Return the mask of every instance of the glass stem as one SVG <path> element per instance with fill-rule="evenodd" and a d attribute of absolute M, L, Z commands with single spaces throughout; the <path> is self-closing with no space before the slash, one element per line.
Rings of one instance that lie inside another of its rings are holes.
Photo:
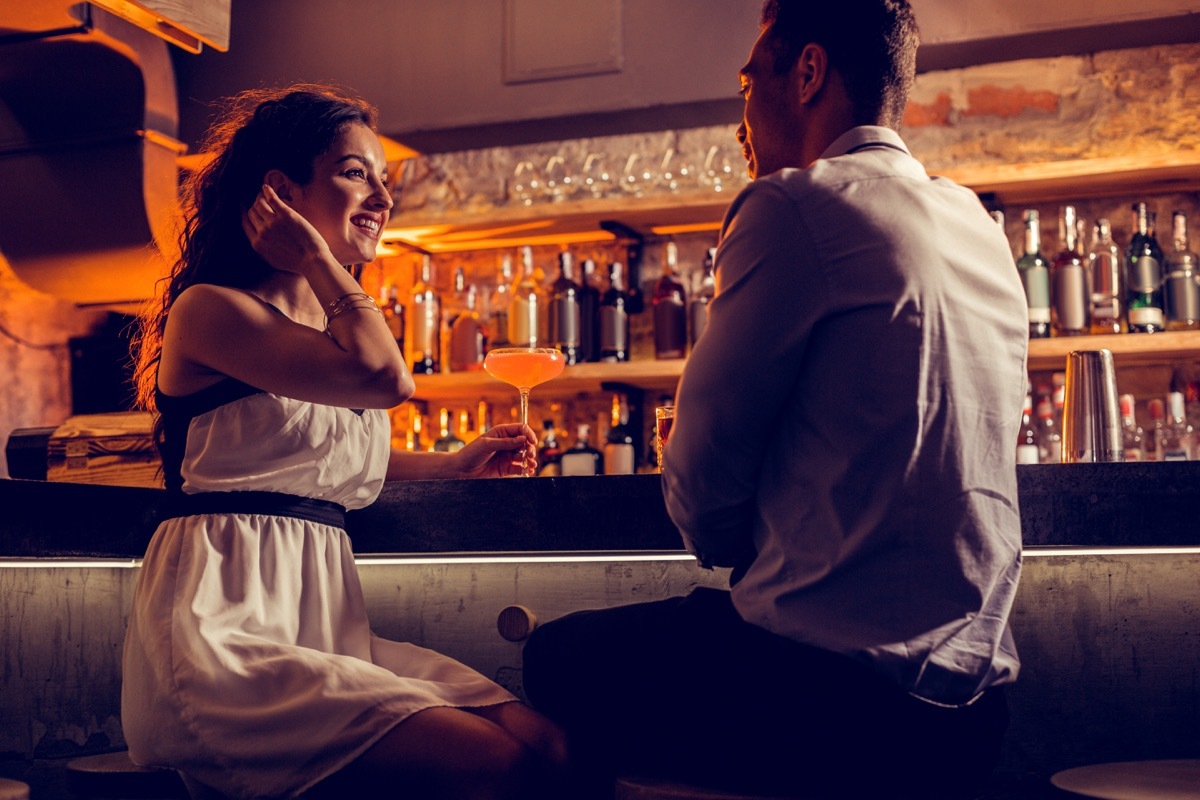
<path fill-rule="evenodd" d="M 522 425 L 527 425 L 528 411 L 528 405 L 529 389 L 525 388 L 520 388 L 520 421 Z"/>

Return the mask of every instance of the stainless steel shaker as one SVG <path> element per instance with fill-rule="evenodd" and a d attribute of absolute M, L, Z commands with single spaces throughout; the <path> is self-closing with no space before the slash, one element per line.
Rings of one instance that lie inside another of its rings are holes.
<path fill-rule="evenodd" d="M 1082 462 L 1118 462 L 1124 460 L 1119 403 L 1113 355 L 1108 349 L 1088 351 L 1073 351 L 1068 354 L 1063 412 L 1062 459 L 1063 463 Z"/>

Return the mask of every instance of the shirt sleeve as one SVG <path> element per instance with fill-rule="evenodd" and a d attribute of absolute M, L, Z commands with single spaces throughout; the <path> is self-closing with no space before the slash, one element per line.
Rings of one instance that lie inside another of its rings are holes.
<path fill-rule="evenodd" d="M 755 499 L 761 470 L 779 418 L 795 390 L 807 341 L 825 306 L 827 292 L 800 214 L 785 190 L 768 179 L 755 181 L 737 197 L 727 214 L 715 262 L 716 289 L 705 330 L 690 355 L 678 387 L 675 418 L 664 456 L 663 488 L 667 511 L 680 531 L 688 550 L 705 566 L 745 567 L 754 556 Z"/>

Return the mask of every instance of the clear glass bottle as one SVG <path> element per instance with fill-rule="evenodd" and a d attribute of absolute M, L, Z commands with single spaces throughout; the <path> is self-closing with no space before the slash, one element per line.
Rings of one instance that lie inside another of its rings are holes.
<path fill-rule="evenodd" d="M 1042 464 L 1059 464 L 1062 460 L 1062 440 L 1060 426 L 1055 418 L 1053 401 L 1048 397 L 1043 396 L 1039 401 L 1037 407 L 1037 420 L 1039 436 L 1040 458 Z"/>
<path fill-rule="evenodd" d="M 1033 418 L 1032 394 L 1027 391 L 1025 397 L 1016 450 L 1016 464 L 1037 464 L 1041 462 L 1041 449 L 1039 443 L 1039 434 Z"/>
<path fill-rule="evenodd" d="M 605 475 L 632 474 L 636 471 L 635 440 L 630 425 L 630 415 L 627 397 L 619 393 L 612 396 L 611 426 L 607 435 L 603 451 L 603 471 Z"/>
<path fill-rule="evenodd" d="M 597 475 L 602 474 L 603 468 L 603 457 L 601 453 L 590 445 L 590 425 L 581 422 L 577 427 L 576 441 L 571 448 L 563 452 L 560 457 L 561 475 L 566 476 Z"/>
<path fill-rule="evenodd" d="M 440 367 L 441 323 L 441 298 L 433 283 L 433 269 L 430 255 L 423 255 L 409 298 L 409 305 L 406 311 L 406 341 L 409 369 L 414 374 L 433 374 L 438 372 Z"/>
<path fill-rule="evenodd" d="M 566 365 L 573 365 L 581 361 L 581 318 L 579 298 L 581 286 L 575 279 L 574 260 L 571 253 L 564 251 L 558 255 L 558 273 L 550 289 L 549 318 L 549 344 L 562 352 Z"/>
<path fill-rule="evenodd" d="M 601 298 L 599 312 L 599 359 L 604 362 L 624 362 L 630 359 L 630 322 L 627 308 L 628 296 L 625 288 L 623 263 L 615 261 L 610 267 L 610 285 Z"/>
<path fill-rule="evenodd" d="M 488 347 L 488 331 L 477 311 L 477 288 L 472 284 L 466 288 L 465 308 L 457 314 L 451 326 L 449 342 L 450 365 L 452 372 L 481 370 Z"/>
<path fill-rule="evenodd" d="M 1153 216 L 1144 201 L 1133 205 L 1134 232 L 1127 250 L 1128 276 L 1127 280 L 1128 292 L 1127 306 L 1128 328 L 1131 333 L 1151 333 L 1165 330 L 1165 314 L 1163 296 L 1164 271 L 1162 250 L 1155 236 Z"/>
<path fill-rule="evenodd" d="M 1162 456 L 1159 444 L 1166 421 L 1166 415 L 1164 401 L 1158 398 L 1153 398 L 1147 402 L 1147 409 L 1151 424 L 1151 428 L 1145 432 L 1144 438 L 1145 454 L 1145 461 L 1162 461 Z"/>
<path fill-rule="evenodd" d="M 580 322 L 580 362 L 596 362 L 600 360 L 599 351 L 599 309 L 601 292 L 597 284 L 596 265 L 593 259 L 585 259 L 581 266 L 579 298 Z"/>
<path fill-rule="evenodd" d="M 1168 395 L 1165 421 L 1158 433 L 1158 449 L 1160 461 L 1186 461 L 1195 459 L 1195 438 L 1193 428 L 1185 416 L 1184 393 L 1172 390 Z"/>
<path fill-rule="evenodd" d="M 708 248 L 699 277 L 698 282 L 690 296 L 688 302 L 689 344 L 693 347 L 706 327 L 708 316 L 708 307 L 715 293 L 715 280 L 714 273 L 716 248 Z"/>
<path fill-rule="evenodd" d="M 1166 315 L 1166 329 L 1171 331 L 1200 330 L 1200 268 L 1196 254 L 1189 248 L 1186 212 L 1176 210 L 1173 215 L 1172 235 L 1173 251 L 1165 258 L 1165 273 L 1164 299 Z"/>
<path fill-rule="evenodd" d="M 509 347 L 509 329 L 508 316 L 512 293 L 513 274 L 511 253 L 503 253 L 497 270 L 496 283 L 490 295 L 486 314 L 489 334 L 489 348 Z"/>
<path fill-rule="evenodd" d="M 448 409 L 443 407 L 439 413 L 439 437 L 432 446 L 435 452 L 455 452 L 465 446 L 465 442 L 451 430 L 449 413 Z"/>
<path fill-rule="evenodd" d="M 1080 226 L 1075 207 L 1068 204 L 1062 208 L 1059 221 L 1061 250 L 1051 265 L 1051 317 L 1053 336 L 1075 336 L 1089 333 L 1091 300 L 1090 277 L 1081 253 L 1080 240 Z"/>
<path fill-rule="evenodd" d="M 542 334 L 544 328 L 548 327 L 547 300 L 540 287 L 534 268 L 531 247 L 521 247 L 519 271 L 512 288 L 508 317 L 508 337 L 510 345 L 516 347 L 533 347 L 544 346 L 546 341 Z"/>
<path fill-rule="evenodd" d="M 1024 222 L 1025 232 L 1023 253 L 1016 262 L 1026 295 L 1029 321 L 1029 335 L 1031 339 L 1049 337 L 1051 332 L 1050 276 L 1048 263 L 1041 253 L 1040 213 L 1035 209 L 1029 209 L 1024 212 Z"/>
<path fill-rule="evenodd" d="M 686 294 L 683 284 L 678 280 L 677 247 L 676 242 L 668 241 L 664 248 L 664 264 L 662 274 L 656 284 L 652 299 L 655 352 L 656 359 L 667 359 L 682 358 L 686 355 L 687 334 Z"/>
<path fill-rule="evenodd" d="M 1087 258 L 1087 263 L 1091 281 L 1091 334 L 1108 334 L 1123 333 L 1126 327 L 1124 310 L 1126 293 L 1124 257 L 1112 238 L 1111 227 L 1109 219 L 1101 218 L 1095 223 Z"/>
<path fill-rule="evenodd" d="M 1145 460 L 1144 437 L 1144 430 L 1136 423 L 1135 410 L 1135 397 L 1131 394 L 1122 394 L 1120 398 L 1120 407 L 1122 430 L 1122 441 L 1124 452 L 1124 461 L 1129 462 L 1140 462 Z"/>

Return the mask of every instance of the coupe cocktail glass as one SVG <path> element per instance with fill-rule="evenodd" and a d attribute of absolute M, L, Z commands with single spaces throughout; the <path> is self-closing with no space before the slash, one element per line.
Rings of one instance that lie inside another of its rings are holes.
<path fill-rule="evenodd" d="M 528 409 L 528 395 L 532 387 L 558 376 L 564 370 L 565 358 L 559 350 L 552 348 L 518 348 L 493 349 L 487 353 L 483 365 L 486 372 L 494 378 L 518 388 L 520 395 L 520 420 L 523 425 L 527 425 Z"/>

